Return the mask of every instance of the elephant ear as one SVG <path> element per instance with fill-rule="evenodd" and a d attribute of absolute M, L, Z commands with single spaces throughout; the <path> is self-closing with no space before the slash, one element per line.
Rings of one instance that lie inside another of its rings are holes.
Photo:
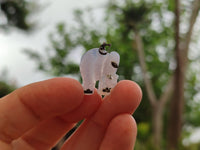
<path fill-rule="evenodd" d="M 113 68 L 115 65 L 115 68 L 118 68 L 120 60 L 120 56 L 116 51 L 112 51 L 110 54 L 111 63 L 112 61 L 114 64 Z"/>
<path fill-rule="evenodd" d="M 103 69 L 102 76 L 106 75 L 105 76 L 110 74 L 111 75 L 117 74 L 116 73 L 119 66 L 120 58 L 119 54 L 117 52 L 113 51 L 113 52 L 107 54 L 107 57 L 105 62 L 103 66 Z"/>

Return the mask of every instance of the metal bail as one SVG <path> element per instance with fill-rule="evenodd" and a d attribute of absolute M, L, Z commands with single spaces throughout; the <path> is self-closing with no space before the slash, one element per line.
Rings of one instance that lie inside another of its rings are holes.
<path fill-rule="evenodd" d="M 101 55 L 105 55 L 109 52 L 107 52 L 105 47 L 107 46 L 111 47 L 111 44 L 108 44 L 104 42 L 101 46 L 100 44 L 99 51 L 99 52 Z"/>

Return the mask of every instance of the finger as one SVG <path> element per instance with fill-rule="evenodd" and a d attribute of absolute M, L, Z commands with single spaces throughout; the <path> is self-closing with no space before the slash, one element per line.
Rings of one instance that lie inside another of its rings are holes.
<path fill-rule="evenodd" d="M 62 149 L 63 150 L 72 150 L 70 149 L 77 150 L 81 149 L 84 150 L 89 150 L 87 149 L 97 150 L 99 147 L 102 140 L 107 127 L 110 121 L 117 115 L 124 113 L 128 113 L 130 114 L 135 111 L 140 102 L 142 95 L 141 89 L 139 87 L 136 83 L 129 81 L 120 81 L 116 86 L 108 97 L 106 97 L 97 111 L 94 115 L 82 124 L 80 128 L 74 133 L 72 137 L 69 138 L 64 145 Z"/>
<path fill-rule="evenodd" d="M 52 148 L 71 128 L 75 125 L 73 122 L 77 122 L 92 114 L 99 106 L 101 102 L 101 97 L 97 94 L 96 90 L 93 95 L 87 96 L 89 95 L 84 95 L 84 97 L 83 101 L 80 106 L 73 111 L 70 112 L 64 115 L 55 117 L 44 121 L 34 128 L 21 137 L 21 138 L 14 142 L 15 145 L 25 144 L 21 142 L 23 140 L 33 148 L 36 149 L 40 149 L 44 150 Z"/>
<path fill-rule="evenodd" d="M 130 114 L 123 114 L 115 117 L 110 123 L 108 127 L 102 143 L 101 142 L 100 150 L 133 150 L 135 141 L 136 140 L 137 130 L 136 122 Z"/>
<path fill-rule="evenodd" d="M 0 148 L 3 150 L 12 150 L 12 146 L 11 145 L 6 143 L 2 141 L 0 141 Z"/>
<path fill-rule="evenodd" d="M 57 78 L 48 80 L 28 85 L 24 87 L 17 90 L 5 97 L 0 100 L 0 139 L 8 143 L 17 138 L 36 125 L 42 120 L 63 114 L 71 111 L 80 105 L 83 99 L 83 89 L 80 83 L 74 79 L 66 78 Z"/>
<path fill-rule="evenodd" d="M 67 122 L 77 122 L 85 118 L 87 118 L 91 116 L 91 115 L 95 113 L 94 112 L 98 110 L 98 108 L 102 102 L 101 96 L 98 94 L 96 89 L 94 90 L 94 94 L 90 95 L 84 95 L 84 99 L 80 106 L 69 113 L 65 114 L 59 117 L 62 119 L 66 121 Z"/>
<path fill-rule="evenodd" d="M 73 123 L 66 122 L 62 120 L 57 117 L 54 118 L 50 119 L 49 119 L 42 122 L 36 127 L 29 131 L 24 135 L 16 140 L 13 141 L 12 144 L 13 147 L 24 147 L 24 145 L 30 146 L 28 147 L 30 148 L 25 150 L 27 150 L 31 149 L 44 150 L 48 150 L 55 146 L 58 141 L 72 128 L 73 128 L 75 124 Z"/>
<path fill-rule="evenodd" d="M 92 119 L 93 119 L 93 121 L 102 126 L 108 127 L 107 126 L 108 124 L 112 118 L 119 114 L 126 113 L 132 114 L 136 109 L 139 105 L 141 101 L 142 96 L 142 92 L 140 88 L 135 82 L 127 80 L 124 80 L 119 82 L 108 97 L 106 97 L 103 104 L 94 115 Z"/>

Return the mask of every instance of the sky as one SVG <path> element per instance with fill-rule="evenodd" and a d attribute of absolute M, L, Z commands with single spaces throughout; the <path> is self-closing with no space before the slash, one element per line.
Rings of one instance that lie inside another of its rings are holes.
<path fill-rule="evenodd" d="M 23 53 L 23 49 L 28 48 L 40 51 L 44 49 L 48 46 L 48 37 L 47 39 L 49 33 L 55 30 L 56 23 L 62 22 L 67 22 L 68 25 L 71 22 L 73 22 L 73 10 L 78 8 L 95 7 L 104 4 L 106 0 L 97 1 L 91 0 L 80 0 L 76 1 L 64 0 L 38 0 L 38 3 L 45 7 L 36 14 L 35 14 L 30 18 L 34 21 L 35 20 L 38 24 L 39 28 L 34 31 L 34 32 L 30 34 L 26 34 L 17 30 L 14 30 L 8 34 L 3 33 L 0 29 L 0 72 L 5 69 L 7 69 L 9 78 L 17 83 L 18 87 L 23 86 L 28 84 L 46 79 L 51 78 L 45 74 L 36 70 L 36 64 L 28 58 L 28 56 Z M 74 59 L 81 59 L 77 57 L 79 56 L 74 55 Z"/>

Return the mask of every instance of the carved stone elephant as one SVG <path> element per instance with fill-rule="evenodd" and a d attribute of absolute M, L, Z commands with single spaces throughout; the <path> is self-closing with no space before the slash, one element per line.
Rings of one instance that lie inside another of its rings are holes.
<path fill-rule="evenodd" d="M 80 65 L 80 70 L 83 81 L 83 86 L 85 94 L 92 94 L 94 90 L 96 82 L 97 81 L 99 81 L 99 90 L 98 90 L 100 94 L 105 95 L 105 93 L 109 93 L 111 88 L 113 88 L 117 83 L 118 75 L 116 75 L 117 70 L 119 65 L 120 57 L 118 53 L 114 51 L 110 53 L 107 53 L 107 51 L 100 51 L 100 49 L 99 48 L 95 48 L 86 52 L 82 57 Z"/>

